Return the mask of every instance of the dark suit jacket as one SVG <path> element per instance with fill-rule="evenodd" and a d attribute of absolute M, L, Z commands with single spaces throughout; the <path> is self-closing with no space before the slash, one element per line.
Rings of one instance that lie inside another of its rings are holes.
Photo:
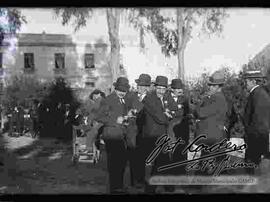
<path fill-rule="evenodd" d="M 220 141 L 226 137 L 225 131 L 224 130 L 224 126 L 226 119 L 226 114 L 228 110 L 226 98 L 222 92 L 219 92 L 214 94 L 209 97 L 206 97 L 204 101 L 197 111 L 199 119 L 200 120 L 197 127 L 196 136 L 203 135 L 201 134 L 205 134 L 207 135 L 207 139 L 199 142 L 202 142 L 212 144 L 216 143 Z"/>
<path fill-rule="evenodd" d="M 186 141 L 188 141 L 189 137 L 189 120 L 187 116 L 187 115 L 189 112 L 189 102 L 187 98 L 185 97 L 178 97 L 177 101 L 175 101 L 171 93 L 171 91 L 168 91 L 166 94 L 167 99 L 169 104 L 169 109 L 174 112 L 173 115 L 173 121 L 177 120 L 175 119 L 180 119 L 181 121 L 182 122 L 174 126 L 173 130 L 175 134 L 176 137 L 180 137 L 180 136 Z"/>
<path fill-rule="evenodd" d="M 132 109 L 136 109 L 138 112 L 142 110 L 144 105 L 143 104 L 143 103 L 139 101 L 139 98 L 137 93 L 135 92 L 128 92 L 126 96 L 125 97 L 126 102 L 128 110 Z"/>
<path fill-rule="evenodd" d="M 131 122 L 131 123 L 128 127 L 128 134 L 132 133 L 130 135 L 136 138 L 132 140 L 136 142 L 136 146 L 137 146 L 141 143 L 143 135 L 143 126 L 145 122 L 145 112 L 143 108 L 144 108 L 144 102 L 145 96 L 141 102 L 140 99 L 138 95 L 138 93 L 132 92 L 130 92 L 127 96 L 127 101 L 128 109 L 136 109 L 137 111 L 136 120 Z M 136 137 L 134 136 L 135 134 L 136 132 Z"/>
<path fill-rule="evenodd" d="M 169 105 L 169 109 L 174 112 L 173 114 L 175 118 L 182 117 L 187 116 L 187 115 L 189 112 L 189 103 L 187 98 L 185 97 L 178 97 L 178 99 L 179 100 L 175 101 L 171 93 L 171 91 L 167 91 L 165 95 L 167 100 L 168 100 Z"/>
<path fill-rule="evenodd" d="M 167 133 L 166 129 L 168 125 L 169 121 L 167 117 L 164 113 L 164 109 L 161 101 L 157 96 L 155 91 L 151 92 L 152 93 L 147 94 L 145 98 L 144 99 L 144 106 L 143 111 L 144 109 L 145 113 L 143 128 L 143 136 L 146 137 L 158 137 Z"/>
<path fill-rule="evenodd" d="M 122 125 L 116 123 L 118 117 L 121 116 L 125 116 L 127 113 L 127 105 L 125 104 L 121 104 L 119 99 L 115 92 L 114 92 L 109 95 L 101 102 L 99 110 L 96 116 L 95 120 L 104 124 L 103 137 L 105 139 L 123 139 L 124 137 L 124 131 Z M 126 97 L 124 99 L 126 104 L 126 101 L 127 103 Z"/>
<path fill-rule="evenodd" d="M 261 86 L 260 86 L 256 88 L 248 95 L 247 102 L 245 109 L 244 119 L 245 131 L 246 131 L 245 135 L 245 139 L 247 142 L 249 148 L 250 145 L 250 148 L 254 148 L 254 152 L 261 152 L 261 154 L 267 152 L 268 148 L 268 136 L 270 128 L 270 97 L 263 87 Z M 267 88 L 270 90 L 270 85 L 268 84 Z"/>
<path fill-rule="evenodd" d="M 134 118 L 129 118 L 128 122 L 128 126 L 127 124 L 124 129 L 125 129 L 126 138 L 127 146 L 130 148 L 134 148 L 136 147 L 138 142 L 137 141 L 138 134 L 141 129 L 141 125 L 137 125 L 138 120 L 141 119 L 140 116 L 143 110 L 143 103 L 139 101 L 139 98 L 137 93 L 133 92 L 128 92 L 125 97 L 126 102 L 126 106 L 127 110 L 128 111 L 132 109 L 136 109 L 138 113 Z"/>

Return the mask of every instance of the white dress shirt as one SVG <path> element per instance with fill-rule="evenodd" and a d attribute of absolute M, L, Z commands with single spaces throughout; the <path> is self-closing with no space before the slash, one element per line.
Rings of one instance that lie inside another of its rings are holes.
<path fill-rule="evenodd" d="M 139 94 L 139 99 L 141 103 L 142 101 L 146 95 L 146 93 L 142 93 L 144 94 Z"/>
<path fill-rule="evenodd" d="M 178 100 L 178 96 L 174 95 L 176 94 L 171 93 L 172 96 L 175 102 L 179 101 Z"/>
<path fill-rule="evenodd" d="M 123 98 L 119 98 L 121 104 L 125 104 L 125 100 Z"/>

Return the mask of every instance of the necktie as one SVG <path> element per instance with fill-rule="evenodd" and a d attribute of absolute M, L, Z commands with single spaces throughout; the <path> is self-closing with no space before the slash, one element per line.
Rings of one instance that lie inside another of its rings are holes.
<path fill-rule="evenodd" d="M 146 94 L 139 94 L 139 101 L 142 102 L 143 98 L 144 100 L 145 95 Z"/>
<path fill-rule="evenodd" d="M 123 98 L 120 98 L 120 102 L 121 104 L 125 104 L 125 102 Z"/>
<path fill-rule="evenodd" d="M 162 105 L 163 109 L 164 107 L 164 102 L 163 98 L 164 97 L 160 98 Z"/>

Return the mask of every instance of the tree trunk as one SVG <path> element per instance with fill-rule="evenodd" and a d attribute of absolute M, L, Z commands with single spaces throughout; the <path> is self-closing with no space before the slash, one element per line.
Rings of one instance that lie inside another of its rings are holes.
<path fill-rule="evenodd" d="M 182 48 L 178 49 L 177 55 L 178 61 L 178 78 L 180 78 L 184 83 L 185 79 L 185 75 L 184 77 L 185 74 L 184 69 L 185 71 L 184 66 L 184 50 L 185 49 Z"/>
<path fill-rule="evenodd" d="M 143 53 L 145 49 L 144 34 L 144 29 L 142 28 L 140 28 L 140 51 Z"/>
<path fill-rule="evenodd" d="M 183 16 L 183 8 L 177 8 L 177 13 L 176 11 L 177 18 L 177 22 L 178 40 L 178 45 L 177 49 L 178 49 L 177 53 L 178 63 L 178 78 L 182 80 L 184 83 L 184 48 L 185 50 L 184 41 L 184 32 L 183 34 L 184 26 L 184 20 L 182 14 Z"/>
<path fill-rule="evenodd" d="M 120 9 L 114 8 L 107 8 L 106 11 L 107 15 L 107 19 L 109 38 L 111 46 L 110 60 L 109 62 L 110 68 L 112 72 L 112 80 L 113 82 L 116 81 L 117 77 L 119 76 L 120 70 L 119 66 L 120 54 L 120 45 L 119 34 L 120 14 Z"/>

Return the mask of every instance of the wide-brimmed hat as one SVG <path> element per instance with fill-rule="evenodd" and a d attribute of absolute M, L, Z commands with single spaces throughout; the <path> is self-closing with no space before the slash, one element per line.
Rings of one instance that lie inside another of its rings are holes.
<path fill-rule="evenodd" d="M 260 70 L 250 70 L 245 72 L 244 71 L 243 77 L 246 79 L 250 78 L 257 79 L 263 78 L 265 77 Z"/>
<path fill-rule="evenodd" d="M 155 81 L 154 84 L 156 86 L 161 86 L 168 87 L 168 78 L 164 76 L 157 76 Z"/>
<path fill-rule="evenodd" d="M 125 92 L 129 91 L 130 87 L 128 79 L 124 77 L 119 77 L 116 82 L 113 83 L 113 84 L 115 88 L 115 89 L 120 91 Z"/>
<path fill-rule="evenodd" d="M 141 74 L 137 80 L 136 78 L 135 82 L 138 84 L 136 85 L 143 86 L 150 86 L 151 84 L 151 76 L 147 74 Z"/>
<path fill-rule="evenodd" d="M 221 85 L 225 83 L 225 76 L 223 72 L 221 71 L 217 71 L 215 72 L 209 77 L 208 81 L 208 85 Z"/>
<path fill-rule="evenodd" d="M 171 82 L 170 88 L 171 87 L 173 89 L 183 89 L 184 86 L 182 80 L 180 79 L 173 79 Z"/>

